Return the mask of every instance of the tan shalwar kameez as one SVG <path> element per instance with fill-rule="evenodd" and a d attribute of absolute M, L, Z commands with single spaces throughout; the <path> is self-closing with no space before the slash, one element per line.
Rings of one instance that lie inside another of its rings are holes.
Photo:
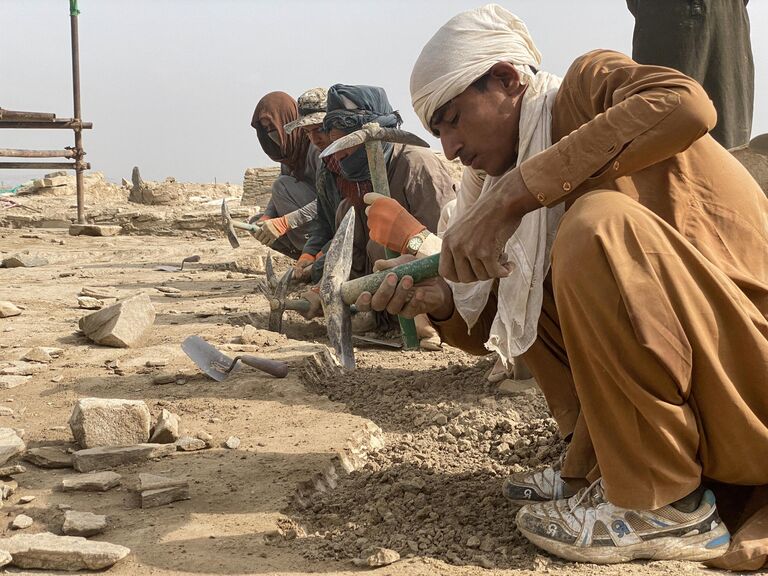
<path fill-rule="evenodd" d="M 566 210 L 555 240 L 537 341 L 523 357 L 539 383 L 563 435 L 572 437 L 562 472 L 565 478 L 590 480 L 602 476 L 607 498 L 617 506 L 652 510 L 684 497 L 704 481 L 752 487 L 768 484 L 768 200 L 748 172 L 707 133 L 716 123 L 715 109 L 700 84 L 672 69 L 640 65 L 616 51 L 594 51 L 576 60 L 564 78 L 552 110 L 552 146 L 521 164 L 521 173 L 531 193 L 546 207 L 565 201 Z M 459 314 L 437 325 L 444 341 L 481 354 L 496 309 L 494 296 L 470 334 Z M 743 521 L 743 503 L 762 488 L 746 489 L 719 509 L 731 526 Z M 759 545 L 753 551 L 752 566 L 768 548 L 768 524 L 756 531 Z"/>

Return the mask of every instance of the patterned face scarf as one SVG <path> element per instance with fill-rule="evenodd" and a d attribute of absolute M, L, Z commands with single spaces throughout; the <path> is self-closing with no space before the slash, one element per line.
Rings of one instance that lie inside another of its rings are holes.
<path fill-rule="evenodd" d="M 366 206 L 363 200 L 365 194 L 373 191 L 373 187 L 370 178 L 359 181 L 355 181 L 348 179 L 344 176 L 344 170 L 341 163 L 332 155 L 323 159 L 330 172 L 334 174 L 337 187 L 343 198 L 347 199 L 355 208 L 362 209 Z M 364 155 L 365 161 L 365 169 L 367 172 L 367 159 Z M 362 151 L 365 156 L 364 147 Z"/>
<path fill-rule="evenodd" d="M 323 121 L 324 130 L 328 132 L 333 128 L 348 134 L 357 130 L 367 123 L 376 122 L 383 127 L 398 127 L 402 122 L 399 113 L 393 110 L 388 100 L 386 93 L 382 88 L 370 86 L 356 86 L 337 84 L 329 88 L 327 100 L 327 113 Z M 362 147 L 341 161 L 334 161 L 333 165 L 339 167 L 337 172 L 329 165 L 329 169 L 347 181 L 345 185 L 338 185 L 343 194 L 345 189 L 350 190 L 349 183 L 366 183 L 370 188 L 370 173 L 365 149 Z M 391 157 L 393 146 L 388 143 L 383 143 L 385 159 L 388 163 Z"/>

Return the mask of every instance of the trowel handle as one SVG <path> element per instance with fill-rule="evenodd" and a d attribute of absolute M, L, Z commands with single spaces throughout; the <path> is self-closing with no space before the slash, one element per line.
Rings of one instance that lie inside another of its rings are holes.
<path fill-rule="evenodd" d="M 235 358 L 233 363 L 238 360 L 247 365 L 270 374 L 271 375 L 277 378 L 284 378 L 288 373 L 288 366 L 285 362 L 266 359 L 250 355 L 242 355 Z"/>
<path fill-rule="evenodd" d="M 251 232 L 255 232 L 259 230 L 259 226 L 252 224 L 247 223 L 233 220 L 229 221 L 233 227 Z"/>
<path fill-rule="evenodd" d="M 362 277 L 344 282 L 341 288 L 342 301 L 349 306 L 364 292 L 374 293 L 384 281 L 387 275 L 394 273 L 400 280 L 405 276 L 411 276 L 416 283 L 438 276 L 439 258 L 441 254 L 435 254 L 428 257 L 405 263 L 390 269 L 384 270 Z"/>

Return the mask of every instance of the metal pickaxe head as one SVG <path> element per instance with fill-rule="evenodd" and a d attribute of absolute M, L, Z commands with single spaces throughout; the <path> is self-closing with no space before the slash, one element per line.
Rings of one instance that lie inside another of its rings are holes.
<path fill-rule="evenodd" d="M 320 158 L 332 155 L 342 150 L 350 148 L 374 141 L 396 143 L 425 147 L 429 147 L 428 143 L 414 134 L 407 131 L 395 128 L 383 128 L 377 123 L 368 123 L 358 130 L 340 138 L 332 143 L 320 154 Z"/>
<path fill-rule="evenodd" d="M 320 295 L 326 321 L 328 337 L 336 352 L 344 368 L 351 369 L 355 368 L 355 361 L 352 340 L 351 313 L 348 305 L 344 303 L 342 296 L 342 284 L 349 278 L 352 262 L 355 221 L 355 209 L 350 209 L 344 217 L 326 253 L 323 276 L 320 285 Z"/>
<path fill-rule="evenodd" d="M 268 285 L 270 289 L 274 292 L 278 284 L 278 280 L 274 271 L 273 263 L 271 254 L 268 254 L 266 259 L 265 268 L 266 276 Z"/>
<path fill-rule="evenodd" d="M 286 307 L 286 299 L 287 289 L 291 281 L 294 269 L 290 268 L 278 282 L 274 292 L 270 299 L 270 313 L 268 326 L 269 330 L 282 333 L 282 320 Z"/>
<path fill-rule="evenodd" d="M 234 229 L 231 216 L 227 206 L 226 199 L 223 199 L 221 208 L 222 220 L 225 232 L 230 244 L 234 248 L 239 248 L 240 244 Z"/>

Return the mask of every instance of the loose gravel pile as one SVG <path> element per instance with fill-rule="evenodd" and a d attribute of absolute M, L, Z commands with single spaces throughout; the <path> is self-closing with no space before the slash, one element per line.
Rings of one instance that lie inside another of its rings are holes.
<path fill-rule="evenodd" d="M 517 507 L 506 501 L 500 493 L 501 482 L 509 473 L 538 468 L 557 460 L 564 448 L 541 393 L 534 387 L 514 396 L 500 396 L 484 377 L 492 362 L 488 359 L 480 360 L 451 349 L 435 356 L 435 366 L 417 373 L 407 369 L 409 354 L 392 355 L 393 366 L 369 366 L 364 355 L 358 355 L 359 369 L 328 381 L 308 383 L 315 391 L 347 404 L 351 411 L 371 419 L 385 430 L 386 445 L 363 468 L 340 480 L 336 489 L 319 494 L 308 509 L 288 511 L 310 536 L 301 540 L 304 554 L 311 559 L 362 559 L 375 547 L 395 549 L 402 556 L 426 556 L 459 565 L 473 564 L 485 567 L 529 566 L 537 554 L 516 529 L 514 519 Z"/>

